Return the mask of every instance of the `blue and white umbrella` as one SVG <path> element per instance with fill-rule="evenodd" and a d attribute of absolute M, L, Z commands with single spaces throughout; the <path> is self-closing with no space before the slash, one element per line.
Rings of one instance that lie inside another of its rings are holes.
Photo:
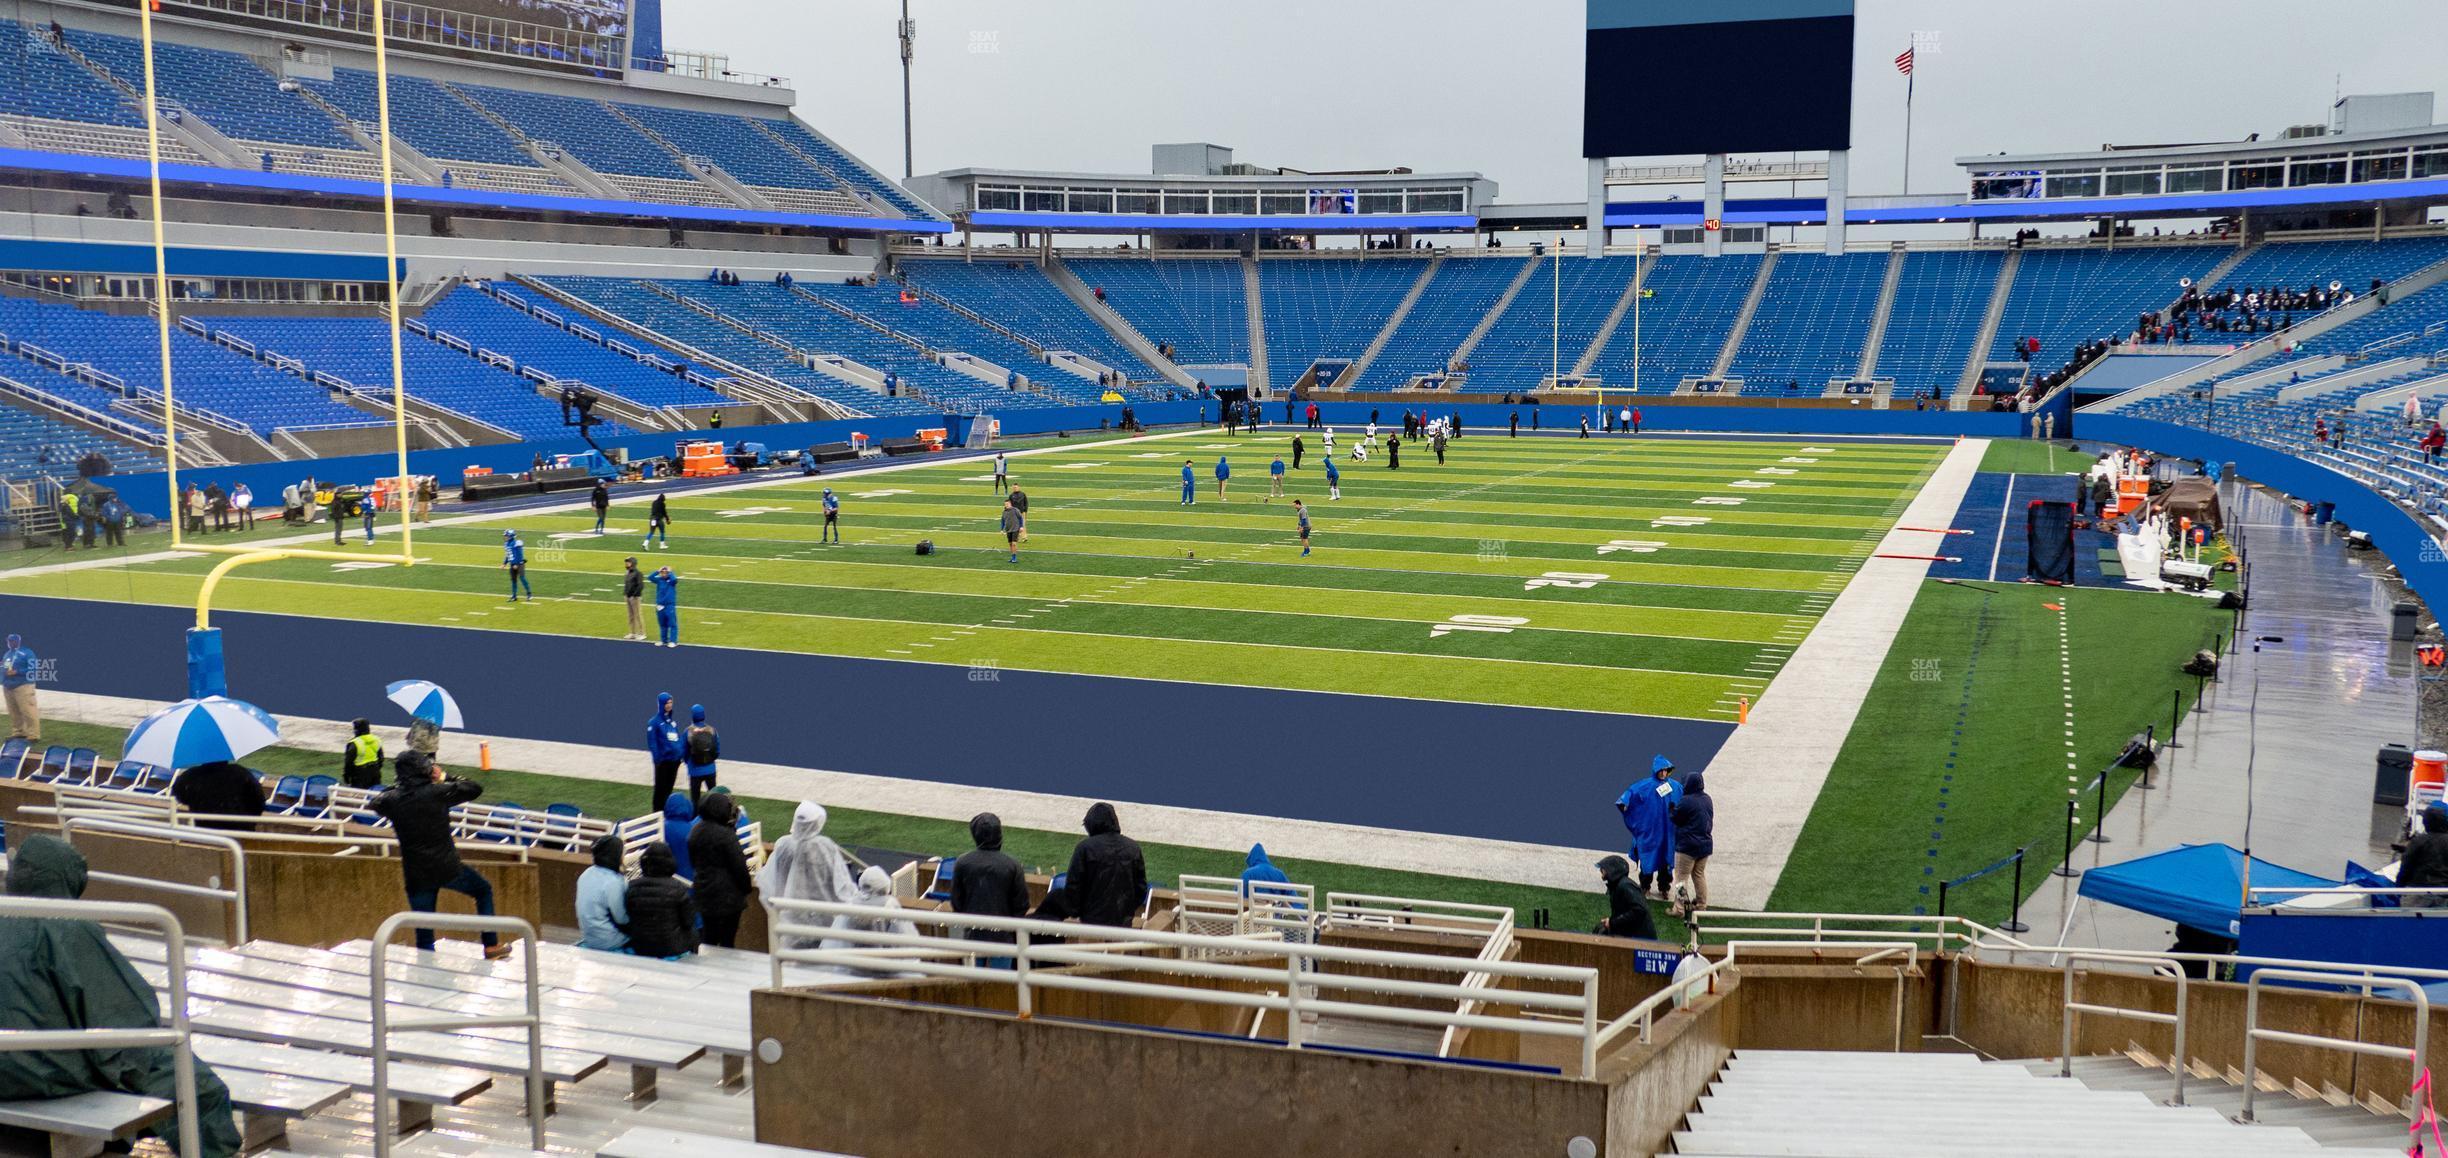
<path fill-rule="evenodd" d="M 402 680 L 387 685 L 387 698 L 408 711 L 413 718 L 431 722 L 442 728 L 463 729 L 464 722 L 459 708 L 452 696 L 439 685 L 427 680 Z"/>
<path fill-rule="evenodd" d="M 182 701 L 144 719 L 129 733 L 123 748 L 122 761 L 179 769 L 220 761 L 235 760 L 279 741 L 279 727 L 273 717 L 254 705 L 220 696 Z"/>

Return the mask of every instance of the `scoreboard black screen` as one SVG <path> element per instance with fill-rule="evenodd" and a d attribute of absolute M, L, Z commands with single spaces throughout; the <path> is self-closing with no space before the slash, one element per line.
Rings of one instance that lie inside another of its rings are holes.
<path fill-rule="evenodd" d="M 1584 129 L 1584 157 L 1623 157 L 1718 153 L 1833 150 L 1849 148 L 1854 36 L 1853 0 L 1587 0 Z"/>

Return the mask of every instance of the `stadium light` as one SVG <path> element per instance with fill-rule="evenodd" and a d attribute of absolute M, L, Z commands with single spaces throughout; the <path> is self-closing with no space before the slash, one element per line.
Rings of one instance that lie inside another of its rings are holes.
<path fill-rule="evenodd" d="M 914 176 L 911 82 L 911 68 L 914 55 L 915 24 L 909 13 L 909 0 L 901 0 L 901 17 L 897 25 L 897 32 L 903 80 L 904 116 L 904 181 Z"/>

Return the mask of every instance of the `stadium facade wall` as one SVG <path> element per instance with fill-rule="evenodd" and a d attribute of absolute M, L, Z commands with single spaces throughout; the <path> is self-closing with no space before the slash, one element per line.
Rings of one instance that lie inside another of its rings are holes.
<path fill-rule="evenodd" d="M 2118 415 L 2085 412 L 2081 420 L 2082 439 L 2137 447 L 2165 456 L 2228 464 L 2236 475 L 2299 499 L 2334 504 L 2336 520 L 2370 535 L 2374 545 L 2396 565 L 2412 591 L 2436 612 L 2448 604 L 2448 561 L 2434 532 L 2413 514 L 2346 475 L 2285 452 L 2184 426 Z"/>

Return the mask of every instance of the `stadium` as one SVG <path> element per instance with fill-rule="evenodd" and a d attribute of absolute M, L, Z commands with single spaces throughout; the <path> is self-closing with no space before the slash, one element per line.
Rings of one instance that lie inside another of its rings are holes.
<path fill-rule="evenodd" d="M 615 0 L 0 0 L 0 850 L 0 1152 L 359 1155 L 1901 1155 L 2440 1153 L 2427 1050 L 2448 982 L 2448 634 L 2448 127 L 2435 116 L 2437 13 L 2406 2 L 2268 57 L 2269 30 L 2104 46 L 2073 12 L 1993 16 L 1921 0 L 1548 3 L 1461 49 L 1423 30 L 1488 14 L 1439 0 L 1400 30 L 1355 11 L 1134 6 Z M 2268 84 L 2215 108 L 2178 83 L 2267 60 Z"/>

